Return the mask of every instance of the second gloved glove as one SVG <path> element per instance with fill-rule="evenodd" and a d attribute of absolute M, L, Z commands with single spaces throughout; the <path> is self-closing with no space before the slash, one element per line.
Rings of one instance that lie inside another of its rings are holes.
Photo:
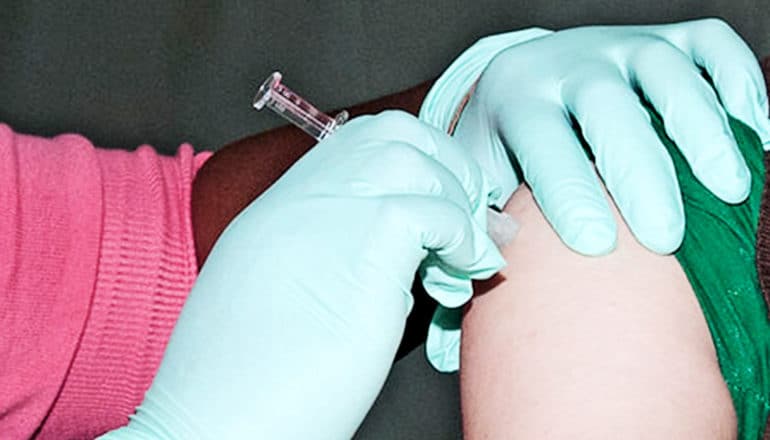
<path fill-rule="evenodd" d="M 478 83 L 460 117 L 454 134 L 502 186 L 504 203 L 520 182 L 510 163 L 514 156 L 547 219 L 568 246 L 587 255 L 605 254 L 615 247 L 616 227 L 594 169 L 582 150 L 579 131 L 591 148 L 599 174 L 636 238 L 645 246 L 658 253 L 670 253 L 680 245 L 685 227 L 681 197 L 670 158 L 652 128 L 643 100 L 662 116 L 667 133 L 677 144 L 699 180 L 724 201 L 736 203 L 746 199 L 750 176 L 729 129 L 726 111 L 755 129 L 766 146 L 770 145 L 770 125 L 764 81 L 757 62 L 749 48 L 727 24 L 715 18 L 667 25 L 635 26 L 593 26 L 553 32 L 535 29 L 488 37 L 467 50 L 438 81 L 425 100 L 420 118 L 447 130 L 463 96 L 478 78 Z M 709 75 L 714 88 L 701 74 Z"/>

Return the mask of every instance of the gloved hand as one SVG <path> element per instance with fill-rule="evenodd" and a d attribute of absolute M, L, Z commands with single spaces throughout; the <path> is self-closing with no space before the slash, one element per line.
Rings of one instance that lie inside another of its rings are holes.
<path fill-rule="evenodd" d="M 443 98 L 451 90 L 476 79 L 483 68 L 480 79 L 456 126 L 455 136 L 502 186 L 504 203 L 519 184 L 508 155 L 514 155 L 545 216 L 567 245 L 583 254 L 598 255 L 612 251 L 616 242 L 616 226 L 596 175 L 581 146 L 576 130 L 580 130 L 591 148 L 599 174 L 633 233 L 642 244 L 659 254 L 672 252 L 680 245 L 685 228 L 681 197 L 673 165 L 651 125 L 639 94 L 662 116 L 667 133 L 677 144 L 699 180 L 717 196 L 729 203 L 741 202 L 748 195 L 750 176 L 729 129 L 725 110 L 755 129 L 767 147 L 770 143 L 770 127 L 764 81 L 759 66 L 750 49 L 728 25 L 715 18 L 675 24 L 647 26 L 592 26 L 554 32 L 535 29 L 485 38 L 459 58 L 431 91 L 421 112 L 421 118 L 445 128 L 459 100 Z M 710 75 L 714 88 L 703 78 L 699 69 Z"/>
<path fill-rule="evenodd" d="M 471 278 L 488 278 L 505 263 L 483 228 L 489 197 L 498 194 L 465 149 L 447 135 L 399 111 L 353 119 L 315 147 L 231 223 L 215 245 L 183 309 L 154 382 L 128 426 L 108 434 L 104 438 L 190 439 L 195 438 L 334 439 L 351 438 L 375 399 L 393 362 L 412 303 L 410 288 L 419 265 L 427 291 L 441 303 L 456 308 L 471 296 Z"/>

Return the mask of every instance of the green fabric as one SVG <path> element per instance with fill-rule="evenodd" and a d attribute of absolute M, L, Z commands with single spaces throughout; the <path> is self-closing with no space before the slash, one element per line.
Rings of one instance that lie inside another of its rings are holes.
<path fill-rule="evenodd" d="M 738 421 L 739 439 L 757 439 L 762 437 L 768 413 L 770 394 L 770 327 L 766 315 L 767 310 L 760 289 L 755 262 L 756 236 L 761 198 L 765 177 L 762 146 L 754 132 L 741 122 L 731 118 L 731 127 L 752 173 L 751 193 L 747 201 L 738 205 L 730 205 L 720 201 L 710 193 L 696 180 L 687 164 L 671 140 L 665 135 L 660 118 L 653 114 L 653 125 L 672 156 L 678 175 L 685 204 L 686 230 L 684 241 L 676 255 L 690 282 L 701 306 L 715 344 L 723 376 L 731 393 Z"/>

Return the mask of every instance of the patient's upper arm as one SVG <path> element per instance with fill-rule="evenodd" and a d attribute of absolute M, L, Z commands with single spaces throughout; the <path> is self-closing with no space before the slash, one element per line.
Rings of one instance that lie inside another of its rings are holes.
<path fill-rule="evenodd" d="M 465 438 L 733 438 L 736 424 L 729 393 L 722 378 L 708 328 L 691 287 L 675 258 L 651 253 L 636 242 L 619 218 L 618 250 L 605 257 L 584 257 L 566 249 L 546 222 L 526 188 L 518 190 L 505 210 L 521 223 L 520 236 L 502 252 L 509 264 L 497 280 L 480 287 L 463 320 L 461 380 Z"/>

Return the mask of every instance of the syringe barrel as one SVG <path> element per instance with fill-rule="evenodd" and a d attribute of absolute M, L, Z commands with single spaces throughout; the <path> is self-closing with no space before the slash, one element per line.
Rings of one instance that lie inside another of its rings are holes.
<path fill-rule="evenodd" d="M 275 72 L 263 83 L 253 101 L 253 105 L 258 111 L 266 106 L 309 134 L 317 140 L 321 140 L 333 131 L 339 123 L 336 119 L 331 117 L 320 111 L 303 98 L 281 83 L 281 76 L 280 72 Z"/>

